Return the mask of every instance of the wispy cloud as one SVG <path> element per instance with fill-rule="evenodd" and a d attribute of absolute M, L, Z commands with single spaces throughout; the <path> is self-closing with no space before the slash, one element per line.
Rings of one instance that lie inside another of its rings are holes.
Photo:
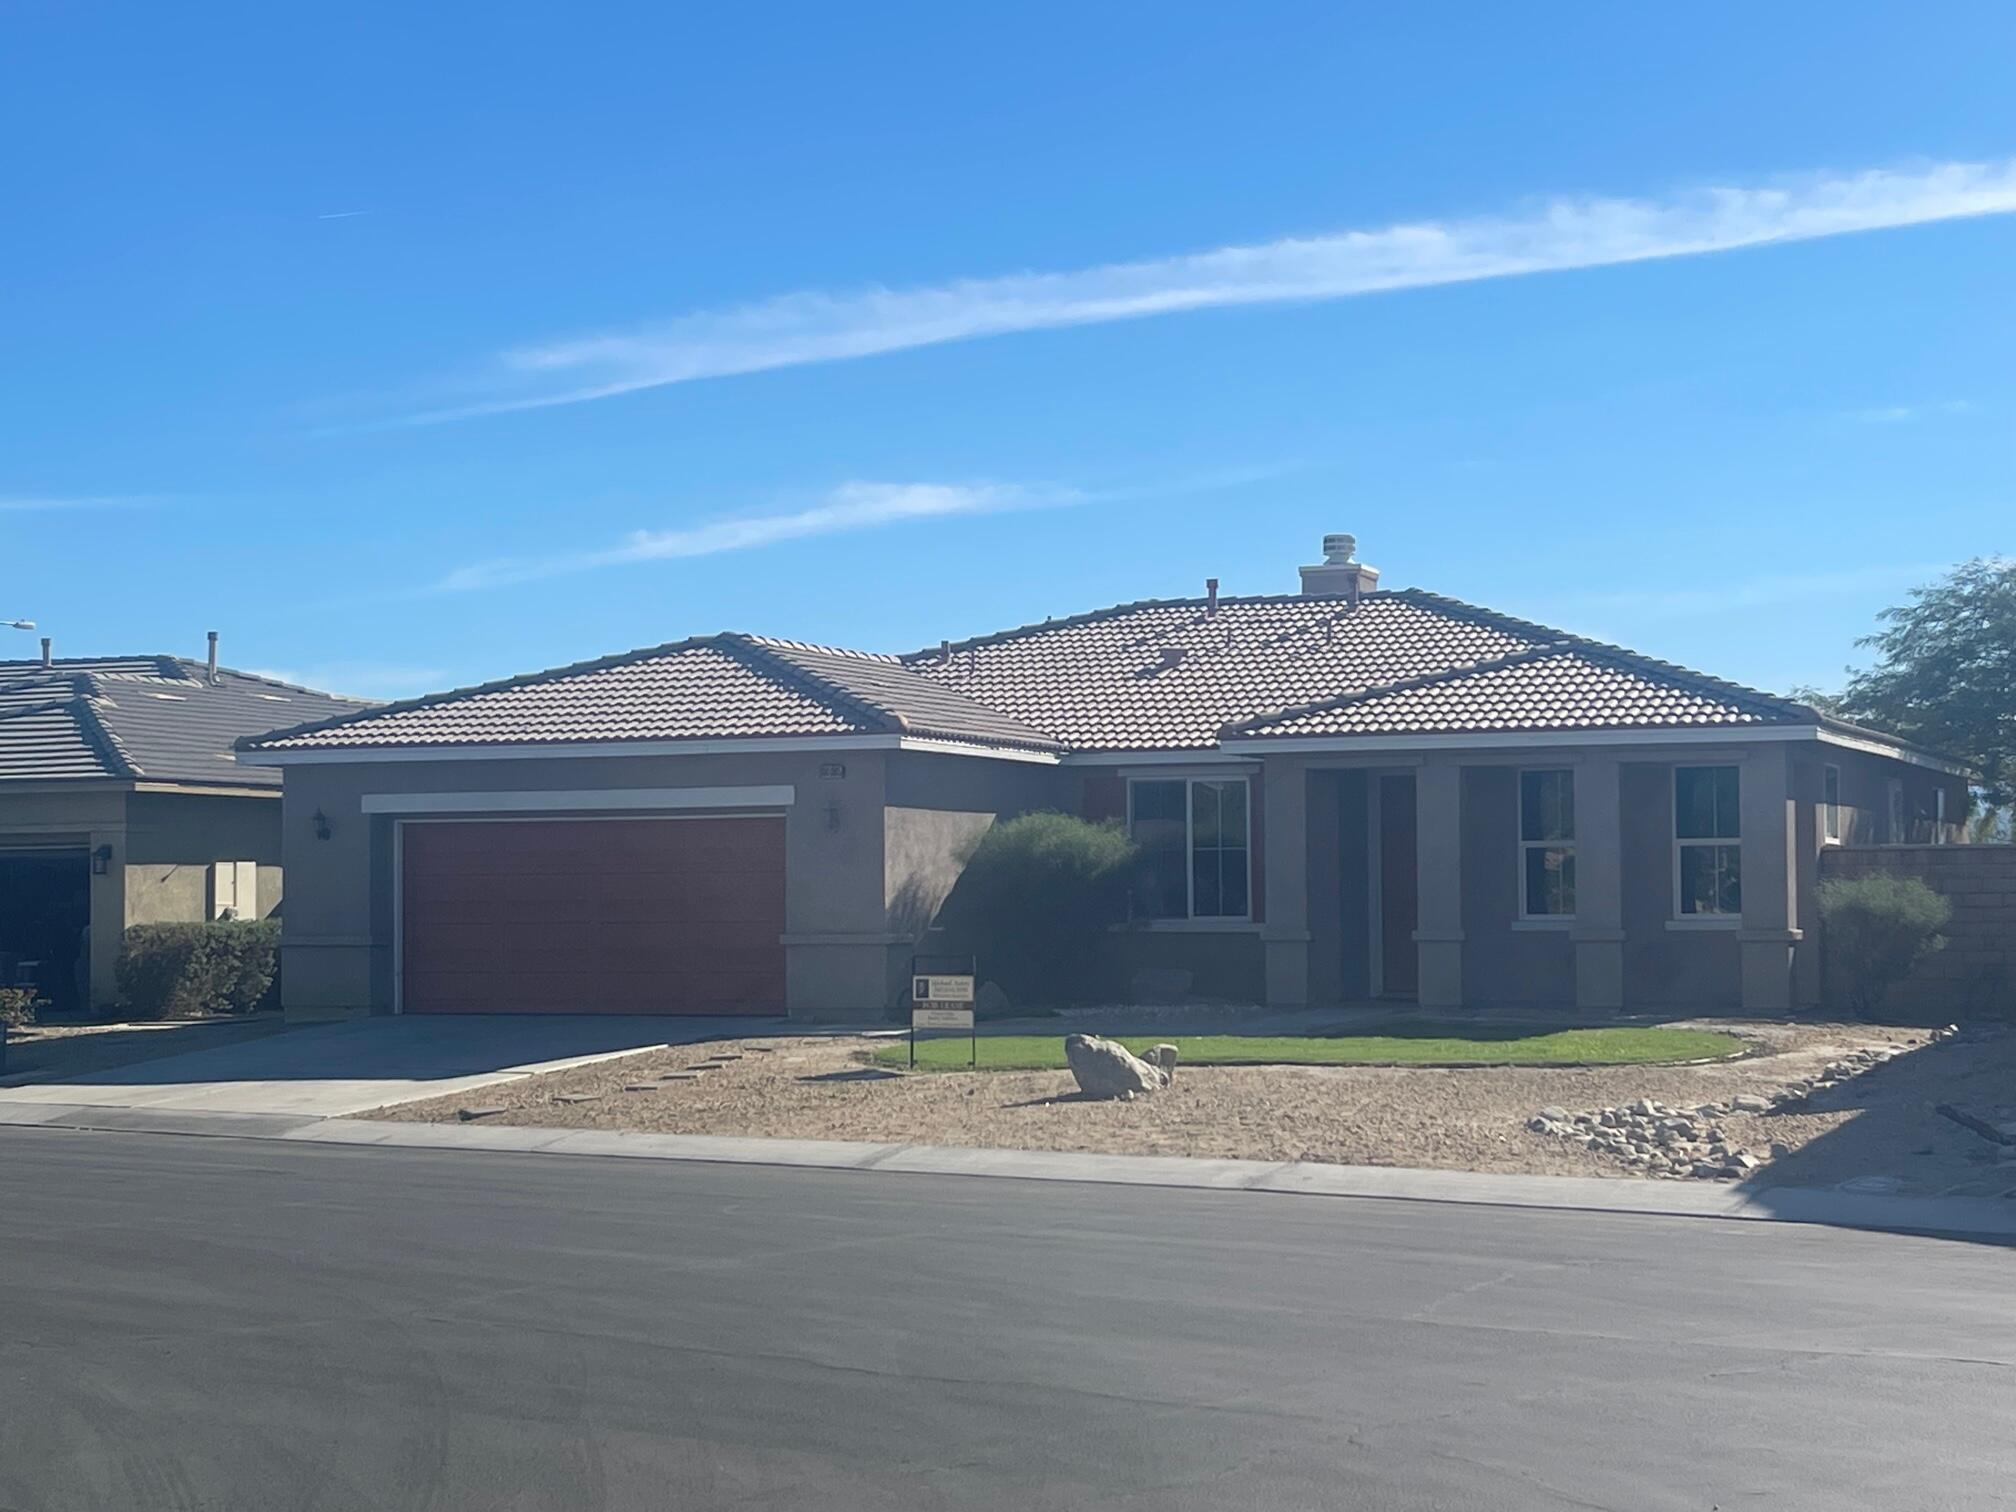
<path fill-rule="evenodd" d="M 1780 180 L 1766 185 L 1711 187 L 1653 199 L 1558 199 L 1517 214 L 1353 230 L 1061 272 L 1029 272 L 912 288 L 796 292 L 737 307 L 692 313 L 658 324 L 546 342 L 505 352 L 458 388 L 479 398 L 405 417 L 408 424 L 580 402 L 671 384 L 865 356 L 980 337 L 1231 306 L 1334 299 L 1379 292 L 1669 258 L 2016 211 L 2016 159 Z"/>
<path fill-rule="evenodd" d="M 852 482 L 835 487 L 817 504 L 790 512 L 730 517 L 690 527 L 635 531 L 617 544 L 604 548 L 542 556 L 491 559 L 455 569 L 435 586 L 440 591 L 462 591 L 502 586 L 639 562 L 698 557 L 765 546 L 790 540 L 870 529 L 924 520 L 1075 503 L 1080 496 L 1067 489 L 1036 490 L 1004 484 L 964 484 Z"/>
<path fill-rule="evenodd" d="M 366 209 L 358 209 L 334 212 L 319 213 L 314 217 L 319 220 L 338 220 L 368 216 L 374 212 Z"/>
<path fill-rule="evenodd" d="M 1569 595 L 1558 602 L 1576 611 L 1623 612 L 1645 617 L 1677 617 L 1783 605 L 1846 594 L 1867 594 L 1902 589 L 1934 577 L 1947 570 L 1946 564 L 1888 564 L 1862 568 L 1772 575 L 1665 590 L 1650 588 L 1628 592 Z"/>
<path fill-rule="evenodd" d="M 1888 425 L 1907 424 L 1925 419 L 1971 412 L 1976 407 L 1971 400 L 1946 400 L 1923 403 L 1894 405 L 1854 410 L 1847 412 L 1846 418 L 1858 424 Z"/>
<path fill-rule="evenodd" d="M 444 668 L 371 661 L 336 661 L 284 668 L 246 668 L 247 672 L 294 685 L 361 698 L 382 699 L 413 695 L 442 688 L 453 680 Z"/>

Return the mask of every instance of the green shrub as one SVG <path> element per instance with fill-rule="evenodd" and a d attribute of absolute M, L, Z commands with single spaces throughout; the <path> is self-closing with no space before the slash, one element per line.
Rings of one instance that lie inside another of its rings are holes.
<path fill-rule="evenodd" d="M 33 1022 L 38 1008 L 44 1005 L 33 988 L 0 987 L 0 1028 L 25 1026 Z"/>
<path fill-rule="evenodd" d="M 137 1018 L 155 1018 L 201 1013 L 248 1013 L 267 999 L 277 973 L 280 926 L 276 921 L 225 921 L 206 923 L 176 923 L 133 926 L 126 931 L 115 971 L 122 1003 Z"/>
<path fill-rule="evenodd" d="M 1104 992 L 1102 943 L 1109 928 L 1124 918 L 1133 845 L 1117 822 L 1097 823 L 1062 813 L 1045 811 L 1023 815 L 992 826 L 977 842 L 940 918 L 951 941 L 974 955 L 980 979 L 997 982 L 1019 1008 L 1080 1001 Z"/>
<path fill-rule="evenodd" d="M 1951 919 L 1951 904 L 1918 878 L 1871 877 L 1823 881 L 1816 892 L 1831 981 L 1857 1012 L 1868 1014 L 1880 1008 L 1890 986 L 1905 977 L 1920 960 L 1944 948 L 1947 942 L 1940 932 Z"/>

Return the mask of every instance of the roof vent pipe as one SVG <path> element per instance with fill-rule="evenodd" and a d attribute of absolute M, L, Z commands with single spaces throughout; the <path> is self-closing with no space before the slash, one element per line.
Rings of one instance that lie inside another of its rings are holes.
<path fill-rule="evenodd" d="M 218 681 L 218 654 L 219 632 L 212 630 L 207 633 L 208 648 L 207 659 L 207 681 L 214 686 Z"/>
<path fill-rule="evenodd" d="M 1218 610 L 1219 580 L 1214 577 L 1206 579 L 1207 604 L 1207 615 L 1214 617 Z"/>
<path fill-rule="evenodd" d="M 53 666 L 52 638 L 45 636 L 40 641 L 42 666 L 46 668 Z"/>
<path fill-rule="evenodd" d="M 1378 570 L 1355 561 L 1356 539 L 1348 533 L 1327 534 L 1323 539 L 1324 560 L 1320 565 L 1301 567 L 1301 591 L 1304 596 L 1342 596 L 1354 605 L 1362 595 L 1375 591 L 1379 577 Z"/>
<path fill-rule="evenodd" d="M 947 664 L 951 664 L 952 658 L 951 641 L 944 639 L 941 643 L 941 660 Z"/>

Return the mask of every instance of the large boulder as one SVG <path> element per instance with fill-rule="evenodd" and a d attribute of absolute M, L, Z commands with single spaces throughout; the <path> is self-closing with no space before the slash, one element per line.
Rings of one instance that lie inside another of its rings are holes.
<path fill-rule="evenodd" d="M 1130 1098 L 1161 1090 L 1170 1083 L 1174 1057 L 1168 1070 L 1137 1057 L 1118 1042 L 1090 1035 L 1071 1034 L 1064 1041 L 1067 1060 L 1083 1096 L 1094 1099 Z"/>

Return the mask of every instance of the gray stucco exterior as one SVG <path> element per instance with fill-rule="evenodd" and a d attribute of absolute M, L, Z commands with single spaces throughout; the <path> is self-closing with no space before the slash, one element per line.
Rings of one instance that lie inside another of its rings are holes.
<path fill-rule="evenodd" d="M 1419 918 L 1409 948 L 1422 1007 L 1777 1012 L 1819 1000 L 1812 894 L 1823 838 L 1824 767 L 1838 767 L 1845 836 L 1888 839 L 1890 784 L 1898 783 L 1914 831 L 1939 810 L 1961 813 L 1963 779 L 1897 758 L 1805 737 L 1751 740 L 1624 740 L 1343 752 L 1299 751 L 1192 761 L 1044 761 L 833 743 L 823 749 L 680 754 L 312 761 L 287 766 L 282 824 L 288 873 L 284 982 L 289 1013 L 313 1017 L 395 1011 L 397 815 L 369 810 L 390 795 L 411 814 L 504 792 L 530 802 L 586 794 L 784 792 L 786 997 L 790 1013 L 810 1020 L 879 1017 L 900 1001 L 911 952 L 932 945 L 932 927 L 974 841 L 1000 817 L 1047 807 L 1103 819 L 1125 816 L 1130 779 L 1243 775 L 1251 790 L 1253 901 L 1250 918 L 1126 926 L 1114 934 L 1105 989 L 1118 997 L 1183 981 L 1193 997 L 1284 1006 L 1365 1001 L 1404 973 L 1382 968 L 1377 778 L 1412 781 L 1418 813 L 1412 866 Z M 1674 768 L 1731 765 L 1740 772 L 1742 916 L 1682 919 L 1675 908 Z M 1518 772 L 1535 768 L 1574 772 L 1579 908 L 1573 920 L 1519 917 Z"/>

